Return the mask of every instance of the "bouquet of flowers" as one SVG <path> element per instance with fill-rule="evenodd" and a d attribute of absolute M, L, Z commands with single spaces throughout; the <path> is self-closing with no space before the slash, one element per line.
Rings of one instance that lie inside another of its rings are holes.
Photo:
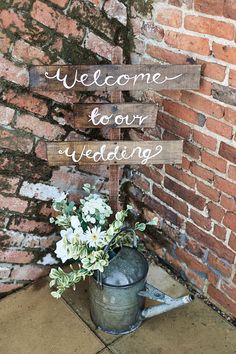
<path fill-rule="evenodd" d="M 53 297 L 60 298 L 63 292 L 68 288 L 72 286 L 74 290 L 76 284 L 87 276 L 92 276 L 96 270 L 102 272 L 109 263 L 109 256 L 105 249 L 108 244 L 112 241 L 110 246 L 111 251 L 123 246 L 132 246 L 134 241 L 138 242 L 138 237 L 135 232 L 137 230 L 144 231 L 147 224 L 152 225 L 156 225 L 156 218 L 147 223 L 136 223 L 133 229 L 129 229 L 129 232 L 123 230 L 129 210 L 133 208 L 128 205 L 127 208 L 116 213 L 114 221 L 108 222 L 113 212 L 108 204 L 106 197 L 96 194 L 88 183 L 82 187 L 88 195 L 83 199 L 80 200 L 80 205 L 77 207 L 73 201 L 68 201 L 66 193 L 62 193 L 61 197 L 53 202 L 53 208 L 58 214 L 55 218 L 50 218 L 50 222 L 60 226 L 61 230 L 60 232 L 61 238 L 56 244 L 56 248 L 55 252 L 57 256 L 64 264 L 67 260 L 71 260 L 77 266 L 70 265 L 71 272 L 66 272 L 61 268 L 51 270 L 50 275 L 50 287 L 55 287 L 57 290 L 51 293 Z M 118 233 L 118 237 L 112 242 L 113 236 Z"/>

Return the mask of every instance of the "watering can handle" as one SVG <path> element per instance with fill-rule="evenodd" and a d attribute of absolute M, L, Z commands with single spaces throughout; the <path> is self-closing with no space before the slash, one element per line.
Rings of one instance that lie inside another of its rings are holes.
<path fill-rule="evenodd" d="M 107 245 L 104 250 L 104 253 L 108 253 L 109 250 L 112 243 L 116 238 L 119 234 L 125 231 L 129 231 L 133 232 L 133 247 L 136 248 L 137 248 L 137 244 L 136 235 L 133 229 L 128 227 L 123 227 L 119 232 L 114 235 Z"/>
<path fill-rule="evenodd" d="M 136 248 L 137 248 L 137 244 L 136 235 L 133 229 L 127 227 L 123 227 L 119 232 L 114 235 L 107 245 L 104 250 L 104 253 L 108 253 L 109 250 L 112 243 L 116 238 L 119 234 L 125 231 L 132 231 L 133 233 L 133 247 Z M 97 274 L 97 282 L 102 288 L 102 274 L 98 269 Z"/>

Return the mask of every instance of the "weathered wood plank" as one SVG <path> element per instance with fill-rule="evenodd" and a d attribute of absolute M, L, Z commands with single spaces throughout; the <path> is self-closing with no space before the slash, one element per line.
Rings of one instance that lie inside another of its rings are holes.
<path fill-rule="evenodd" d="M 142 127 L 151 128 L 155 127 L 156 123 L 158 105 L 156 104 L 123 103 L 125 104 L 78 104 L 74 105 L 74 110 L 75 128 L 98 128 L 102 127 L 121 128 Z"/>
<path fill-rule="evenodd" d="M 34 66 L 30 68 L 30 87 L 44 90 L 63 91 L 73 90 L 78 91 L 113 91 L 120 90 L 124 91 L 135 90 L 145 90 L 149 89 L 153 90 L 174 89 L 198 89 L 200 84 L 200 65 L 169 65 L 147 64 L 141 65 L 72 65 L 68 66 L 66 65 L 60 66 L 56 65 L 50 66 Z"/>
<path fill-rule="evenodd" d="M 116 141 L 87 141 L 85 142 L 53 142 L 47 144 L 47 152 L 49 165 L 53 166 L 72 165 L 81 164 L 79 165 L 92 164 L 117 165 L 122 165 L 141 164 L 145 165 L 156 164 L 182 163 L 182 157 L 183 141 Z"/>
<path fill-rule="evenodd" d="M 110 205 L 112 209 L 114 214 L 112 215 L 115 215 L 117 211 L 119 211 L 121 208 L 119 200 L 120 192 L 120 166 L 118 165 L 111 165 L 109 168 L 109 197 Z M 112 64 L 118 65 L 123 63 L 123 52 L 122 48 L 118 47 L 115 47 L 112 52 Z M 116 140 L 120 140 L 121 136 L 121 130 L 119 129 L 114 129 L 110 128 L 108 137 L 111 141 Z M 112 92 L 111 93 L 111 102 L 114 103 L 121 103 L 123 98 L 122 92 L 117 90 Z"/>

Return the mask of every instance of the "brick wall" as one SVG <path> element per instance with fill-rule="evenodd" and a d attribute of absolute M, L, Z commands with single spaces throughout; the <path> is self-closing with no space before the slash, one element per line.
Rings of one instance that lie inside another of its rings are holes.
<path fill-rule="evenodd" d="M 5 294 L 47 273 L 51 264 L 55 262 L 52 250 L 57 239 L 56 232 L 48 222 L 51 212 L 51 199 L 63 190 L 69 190 L 73 199 L 79 198 L 82 184 L 86 181 L 96 185 L 97 189 L 106 190 L 107 174 L 105 167 L 91 168 L 49 168 L 46 161 L 45 142 L 52 140 L 104 138 L 107 131 L 80 130 L 75 132 L 71 123 L 73 102 L 108 101 L 109 95 L 63 93 L 30 91 L 28 85 L 28 64 L 88 64 L 110 63 L 112 46 L 118 45 L 123 46 L 126 62 L 141 63 L 202 64 L 202 79 L 200 91 L 173 91 L 132 93 L 125 99 L 158 102 L 160 106 L 156 128 L 142 131 L 133 129 L 125 132 L 125 136 L 131 139 L 184 139 L 184 157 L 182 166 L 162 166 L 126 168 L 122 188 L 126 197 L 147 220 L 158 214 L 160 232 L 145 234 L 146 245 L 186 280 L 230 312 L 236 315 L 236 280 L 235 271 L 236 231 L 235 199 L 236 195 L 235 139 L 234 126 L 236 119 L 235 101 L 236 93 L 236 55 L 235 32 L 236 8 L 233 0 L 146 0 L 133 1 L 103 0 L 36 0 L 28 1 L 11 0 L 0 3 L 0 89 L 0 247 L 0 294 Z"/>
<path fill-rule="evenodd" d="M 132 63 L 202 64 L 201 91 L 173 91 L 133 93 L 134 98 L 144 101 L 158 102 L 160 106 L 156 129 L 139 131 L 133 129 L 129 134 L 131 139 L 184 139 L 184 156 L 182 166 L 167 166 L 138 167 L 134 169 L 126 169 L 127 177 L 132 178 L 132 184 L 126 182 L 123 188 L 129 193 L 129 198 L 146 219 L 158 214 L 162 233 L 145 236 L 147 246 L 156 252 L 159 257 L 174 268 L 183 278 L 223 307 L 229 312 L 236 315 L 236 283 L 235 266 L 236 244 L 236 165 L 236 138 L 235 134 L 236 114 L 236 30 L 236 2 L 232 0 L 156 0 L 147 4 L 152 10 L 147 13 L 140 2 L 135 2 L 131 14 L 131 22 L 133 26 L 135 49 L 131 55 Z"/>
<path fill-rule="evenodd" d="M 101 98 L 96 93 L 83 95 L 70 93 L 29 91 L 28 65 L 32 64 L 96 64 L 110 63 L 112 46 L 125 44 L 127 13 L 125 5 L 115 0 L 105 1 L 76 1 L 62 0 L 40 1 L 10 0 L 0 2 L 0 155 L 0 296 L 21 287 L 30 281 L 48 273 L 50 265 L 56 262 L 52 251 L 58 235 L 48 221 L 52 211 L 50 207 L 52 198 L 57 196 L 60 191 L 69 190 L 72 198 L 77 200 L 84 182 L 94 184 L 98 190 L 106 190 L 107 169 L 100 165 L 95 171 L 94 166 L 75 168 L 49 168 L 46 161 L 45 142 L 52 140 L 88 139 L 96 135 L 97 140 L 103 138 L 102 132 L 84 131 L 75 131 L 71 125 L 72 103 L 79 102 L 107 101 L 108 97 L 104 94 Z"/>

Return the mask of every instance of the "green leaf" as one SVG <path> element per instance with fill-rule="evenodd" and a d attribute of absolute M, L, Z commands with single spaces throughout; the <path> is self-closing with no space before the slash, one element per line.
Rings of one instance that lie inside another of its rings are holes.
<path fill-rule="evenodd" d="M 61 294 L 55 291 L 51 292 L 51 294 L 54 298 L 58 299 L 61 298 Z"/>
<path fill-rule="evenodd" d="M 135 225 L 135 229 L 140 231 L 144 231 L 146 229 L 146 225 L 143 223 L 138 223 Z"/>
<path fill-rule="evenodd" d="M 158 218 L 156 217 L 155 216 L 152 220 L 147 223 L 147 225 L 157 225 L 158 223 Z"/>

